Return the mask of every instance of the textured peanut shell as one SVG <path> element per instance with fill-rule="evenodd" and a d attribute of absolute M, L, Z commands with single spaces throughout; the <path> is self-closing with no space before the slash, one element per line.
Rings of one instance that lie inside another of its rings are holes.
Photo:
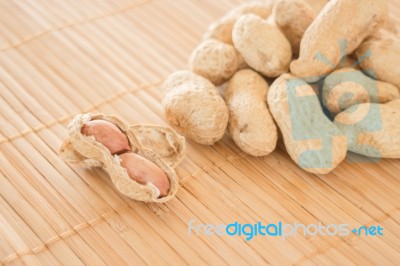
<path fill-rule="evenodd" d="M 148 149 L 154 146 L 145 144 L 146 148 L 141 145 L 141 141 L 136 136 L 137 132 L 132 131 L 128 125 L 116 117 L 102 114 L 80 114 L 75 116 L 68 126 L 68 131 L 69 137 L 63 143 L 60 149 L 60 155 L 63 160 L 70 163 L 75 163 L 89 167 L 102 167 L 109 175 L 116 188 L 123 194 L 135 200 L 150 202 L 164 202 L 173 198 L 177 191 L 179 184 L 178 178 L 172 166 L 177 164 L 178 159 L 164 161 L 155 151 Z M 129 176 L 125 168 L 120 165 L 120 159 L 118 155 L 113 156 L 107 148 L 92 137 L 83 135 L 80 131 L 86 122 L 97 119 L 105 120 L 117 125 L 128 138 L 132 151 L 146 158 L 154 163 L 164 171 L 168 177 L 170 184 L 170 189 L 166 197 L 158 198 L 160 193 L 157 187 L 150 183 L 143 185 L 132 180 Z M 176 150 L 177 157 L 182 158 L 185 151 L 183 138 L 176 136 L 175 140 L 180 142 L 172 146 L 179 147 L 183 147 Z"/>
<path fill-rule="evenodd" d="M 389 17 L 386 21 L 382 27 L 382 29 L 393 34 L 397 34 L 398 32 L 397 27 L 396 23 L 397 24 L 393 19 L 394 18 Z"/>
<path fill-rule="evenodd" d="M 68 138 L 64 140 L 59 150 L 59 154 L 60 156 L 65 162 L 79 165 L 85 167 L 92 168 L 97 167 L 101 167 L 103 166 L 102 162 L 94 159 L 88 158 L 82 155 L 73 147 L 71 138 L 68 137 Z"/>
<path fill-rule="evenodd" d="M 273 5 L 273 1 L 252 1 L 254 2 L 245 3 L 238 6 L 234 8 L 219 20 L 211 24 L 208 28 L 206 32 L 203 37 L 204 40 L 211 39 L 218 40 L 227 44 L 233 44 L 232 37 L 232 30 L 235 23 L 240 16 L 247 14 L 253 14 L 265 19 L 272 13 Z"/>
<path fill-rule="evenodd" d="M 140 147 L 157 153 L 165 163 L 175 169 L 180 164 L 184 157 L 186 152 L 186 145 L 185 138 L 170 128 L 168 127 L 152 124 L 136 124 L 138 125 L 129 126 L 129 130 L 135 137 Z M 102 163 L 92 158 L 85 157 L 74 149 L 71 142 L 71 138 L 67 138 L 62 144 L 60 151 L 60 156 L 67 162 L 77 164 L 86 167 L 102 167 Z M 131 147 L 133 152 L 137 152 L 138 148 L 135 146 Z M 106 116 L 111 118 L 112 116 Z M 105 117 L 106 115 L 101 115 Z"/>
<path fill-rule="evenodd" d="M 334 122 L 339 128 L 343 132 L 347 135 L 348 143 L 348 147 L 350 151 L 370 157 L 383 158 L 400 158 L 400 109 L 399 100 L 397 100 L 386 104 L 366 103 L 353 106 L 347 109 L 343 112 L 337 115 Z"/>
<path fill-rule="evenodd" d="M 266 97 L 268 89 L 268 85 L 262 77 L 254 71 L 249 69 L 245 69 L 237 72 L 229 81 L 225 92 L 225 98 L 229 112 L 229 122 L 228 129 L 233 139 L 240 149 L 253 156 L 262 156 L 267 155 L 275 149 L 277 140 L 277 128 L 268 109 L 266 101 Z"/>
<path fill-rule="evenodd" d="M 329 1 L 330 0 L 304 0 L 304 2 L 310 6 L 313 10 L 314 14 L 318 15 L 320 12 Z"/>
<path fill-rule="evenodd" d="M 211 39 L 204 41 L 194 49 L 189 59 L 189 67 L 191 71 L 206 78 L 216 85 L 220 85 L 230 78 L 240 67 L 243 62 L 241 55 L 236 50 L 233 46 L 216 40 Z"/>
<path fill-rule="evenodd" d="M 136 125 L 130 126 L 129 130 L 135 135 L 136 139 L 144 149 L 150 150 L 158 154 L 161 158 L 166 163 L 173 168 L 175 168 L 180 164 L 184 157 L 186 152 L 186 148 L 185 141 L 184 137 L 178 134 L 170 128 L 152 124 L 138 124 Z"/>
<path fill-rule="evenodd" d="M 217 89 L 211 82 L 197 74 L 187 71 L 178 71 L 169 76 L 164 83 L 162 89 L 165 95 L 162 101 L 162 107 L 166 119 L 174 129 L 191 139 L 201 144 L 211 145 L 222 138 L 225 132 L 228 122 L 228 110 L 224 101 Z"/>
<path fill-rule="evenodd" d="M 315 17 L 314 11 L 304 2 L 300 0 L 281 0 L 275 5 L 273 13 L 274 17 L 276 23 L 289 41 L 291 45 L 293 56 L 296 57 L 298 56 L 300 47 L 300 43 L 305 31 L 313 21 Z"/>
<path fill-rule="evenodd" d="M 324 75 L 332 71 L 338 64 L 342 56 L 344 56 L 341 52 L 341 45 L 345 47 L 344 51 L 345 55 L 351 54 L 361 43 L 367 37 L 375 33 L 379 28 L 387 20 L 387 5 L 386 0 L 331 0 L 324 8 L 307 29 L 300 44 L 300 52 L 299 59 L 292 62 L 290 68 L 291 72 L 298 77 L 307 78 L 308 81 L 317 81 Z"/>
<path fill-rule="evenodd" d="M 359 64 L 359 63 L 357 60 L 355 55 L 353 54 L 351 55 L 347 55 L 341 58 L 340 62 L 339 63 L 336 67 L 336 70 L 347 68 L 357 69 L 358 70 L 360 69 Z"/>
<path fill-rule="evenodd" d="M 255 70 L 268 77 L 276 77 L 288 71 L 290 62 L 292 58 L 292 53 L 290 43 L 276 25 L 272 25 L 254 15 L 244 15 L 238 19 L 233 29 L 232 35 L 235 48 L 238 50 L 243 57 L 246 63 Z"/>
<path fill-rule="evenodd" d="M 392 84 L 374 80 L 367 76 L 362 71 L 349 68 L 345 68 L 333 72 L 329 75 L 327 77 L 324 81 L 322 92 L 322 98 L 324 106 L 332 113 L 336 114 L 356 104 L 372 102 L 373 103 L 384 103 L 400 97 L 399 90 Z"/>
<path fill-rule="evenodd" d="M 359 48 L 356 50 L 356 54 L 361 62 L 360 65 L 364 72 L 373 78 L 390 83 L 400 88 L 400 38 L 388 32 L 380 31 L 380 34 L 372 38 L 361 44 Z"/>
<path fill-rule="evenodd" d="M 346 138 L 332 122 L 324 115 L 318 99 L 312 87 L 303 81 L 289 74 L 284 74 L 273 82 L 269 89 L 268 96 L 268 103 L 270 111 L 282 134 L 286 149 L 292 159 L 301 167 L 309 172 L 317 174 L 326 174 L 333 170 L 346 156 L 347 149 Z M 300 157 L 302 153 L 313 150 L 323 150 L 324 147 L 319 136 L 327 136 L 331 142 L 331 148 L 329 152 L 317 154 L 309 158 L 311 160 L 300 162 Z M 296 94 L 289 107 L 289 87 L 288 82 L 291 80 L 296 80 Z M 292 129 L 293 120 L 302 118 L 301 131 L 303 137 L 298 137 Z M 328 167 L 316 167 L 328 161 L 331 161 Z M 302 100 L 307 99 L 306 105 Z M 290 113 L 295 111 L 294 115 Z M 312 136 L 318 136 L 316 139 Z"/>

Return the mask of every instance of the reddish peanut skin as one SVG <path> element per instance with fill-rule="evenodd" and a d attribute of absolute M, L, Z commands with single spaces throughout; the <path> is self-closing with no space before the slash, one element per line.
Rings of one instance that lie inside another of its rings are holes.
<path fill-rule="evenodd" d="M 89 136 L 93 136 L 97 141 L 101 143 L 108 148 L 111 154 L 119 154 L 127 152 L 131 149 L 128 140 L 126 136 L 117 126 L 112 123 L 105 120 L 93 120 L 88 122 L 82 127 L 81 131 L 83 135 Z"/>
<path fill-rule="evenodd" d="M 144 185 L 150 182 L 159 189 L 160 193 L 160 197 L 166 196 L 170 187 L 169 179 L 168 178 L 164 171 L 155 164 L 144 157 L 134 153 L 125 153 L 119 156 L 121 160 L 121 166 L 127 169 L 128 175 L 135 181 L 139 183 Z"/>

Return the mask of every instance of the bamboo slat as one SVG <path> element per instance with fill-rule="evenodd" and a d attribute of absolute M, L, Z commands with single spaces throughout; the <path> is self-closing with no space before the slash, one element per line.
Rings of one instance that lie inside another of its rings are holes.
<path fill-rule="evenodd" d="M 187 68 L 188 55 L 199 42 L 206 27 L 242 0 L 160 0 L 26 1 L 0 1 L 0 264 L 9 265 L 188 265 L 250 265 L 274 264 L 319 265 L 329 264 L 396 265 L 400 260 L 400 160 L 382 160 L 376 163 L 353 163 L 347 160 L 328 175 L 312 175 L 298 168 L 288 156 L 282 144 L 270 156 L 255 158 L 241 152 L 228 135 L 213 146 L 203 146 L 188 140 L 187 156 L 177 170 L 180 181 L 180 188 L 175 199 L 164 204 L 147 204 L 130 200 L 116 190 L 105 172 L 99 169 L 87 169 L 64 163 L 58 156 L 59 145 L 67 135 L 66 126 L 76 113 L 101 112 L 117 115 L 130 123 L 156 123 L 166 125 L 160 106 L 162 96 L 160 85 L 172 71 Z M 356 236 L 305 236 L 301 234 L 287 238 L 258 236 L 249 241 L 242 237 L 189 235 L 188 224 L 193 218 L 195 223 L 226 224 L 236 221 L 241 223 L 274 222 L 313 224 L 346 223 L 354 227 L 380 225 L 385 229 L 382 237 Z M 400 0 L 389 0 L 390 15 L 396 26 L 400 25 Z"/>

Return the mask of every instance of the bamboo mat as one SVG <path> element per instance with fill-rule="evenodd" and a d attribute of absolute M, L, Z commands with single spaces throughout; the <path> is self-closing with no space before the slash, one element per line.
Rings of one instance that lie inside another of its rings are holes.
<path fill-rule="evenodd" d="M 61 142 L 66 136 L 66 126 L 75 114 L 85 112 L 101 112 L 118 115 L 131 124 L 145 122 L 165 124 L 160 108 L 161 94 L 158 86 L 173 71 L 186 68 L 188 56 L 209 24 L 239 2 L 234 0 L 162 0 L 24 1 L 2 0 L 0 7 L 0 263 L 7 265 L 78 265 L 207 264 L 224 265 L 296 264 L 300 265 L 335 264 L 389 265 L 400 263 L 400 160 L 382 160 L 378 163 L 353 163 L 346 161 L 329 175 L 317 176 L 304 172 L 295 165 L 281 147 L 268 157 L 252 158 L 241 153 L 228 136 L 212 147 L 202 146 L 189 141 L 187 156 L 178 170 L 181 186 L 176 198 L 165 204 L 144 204 L 127 199 L 115 190 L 105 172 L 97 169 L 91 170 L 65 164 L 57 154 Z M 277 237 L 256 237 L 247 242 L 244 237 L 188 235 L 188 222 L 194 218 L 196 223 L 227 224 L 236 221 L 240 223 L 273 222 L 316 224 L 346 223 L 352 226 L 382 225 L 385 236 L 377 237 L 351 235 L 344 237 L 298 235 L 284 239 Z M 400 0 L 392 0 L 390 4 L 391 17 L 400 25 Z"/>

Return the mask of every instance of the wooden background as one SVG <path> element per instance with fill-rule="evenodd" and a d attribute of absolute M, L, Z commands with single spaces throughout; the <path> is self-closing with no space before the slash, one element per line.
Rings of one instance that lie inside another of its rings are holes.
<path fill-rule="evenodd" d="M 298 168 L 281 148 L 264 158 L 252 158 L 241 153 L 228 136 L 212 147 L 202 146 L 189 141 L 187 156 L 178 170 L 181 186 L 176 198 L 165 204 L 142 204 L 120 195 L 113 187 L 105 172 L 98 169 L 90 170 L 66 164 L 56 154 L 66 134 L 66 126 L 75 113 L 100 112 L 118 115 L 131 124 L 145 122 L 165 124 L 160 108 L 160 84 L 173 71 L 186 68 L 188 55 L 197 44 L 208 25 L 238 3 L 234 0 L 164 0 L 18 1 L 2 0 L 0 4 L 0 263 L 7 265 L 35 264 L 50 265 L 66 264 L 77 265 L 206 264 L 297 264 L 302 265 L 325 264 L 395 264 L 400 262 L 400 160 L 383 160 L 378 163 L 356 164 L 346 161 L 330 174 L 317 176 L 305 172 Z M 193 219 L 196 223 L 226 224 L 236 221 L 243 223 L 269 222 L 338 224 L 347 222 L 350 226 L 381 225 L 384 229 L 384 237 L 360 237 L 352 234 L 345 237 L 316 236 L 312 237 L 297 236 L 286 239 L 259 236 L 248 242 L 242 237 L 188 236 L 188 222 Z M 390 0 L 391 15 L 400 26 L 400 0 Z"/>

